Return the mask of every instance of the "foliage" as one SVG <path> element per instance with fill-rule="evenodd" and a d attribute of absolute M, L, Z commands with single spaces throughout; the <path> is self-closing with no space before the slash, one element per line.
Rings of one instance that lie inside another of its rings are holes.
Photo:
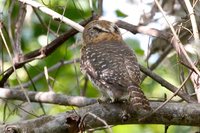
<path fill-rule="evenodd" d="M 86 79 L 81 73 L 79 67 L 79 63 L 70 63 L 72 64 L 62 65 L 48 73 L 48 79 L 44 75 L 37 80 L 33 81 L 34 83 L 27 86 L 25 89 L 39 92 L 52 91 L 56 93 L 72 96 L 84 95 L 86 97 L 96 98 L 101 96 L 90 81 L 84 89 Z M 24 22 L 21 26 L 20 44 L 23 55 L 30 52 L 41 48 L 47 45 L 57 37 L 70 29 L 70 26 L 58 21 L 54 20 L 50 17 L 37 9 L 33 9 L 29 5 Z M 17 74 L 14 72 L 5 83 L 3 87 L 14 88 L 19 86 L 20 82 L 24 84 L 31 81 L 36 76 L 58 63 L 62 61 L 69 61 L 80 57 L 81 34 L 80 33 L 67 40 L 57 49 L 51 54 L 49 56 L 42 59 L 37 59 L 26 64 L 21 68 L 16 70 Z M 12 39 L 15 40 L 17 38 L 16 29 L 16 23 L 18 20 L 20 12 L 22 6 L 19 1 L 5 0 L 0 2 L 0 6 L 3 10 L 0 9 L 1 12 L 0 17 L 0 26 L 3 34 L 0 36 L 0 80 L 2 80 L 4 71 L 13 65 L 9 53 L 10 52 L 12 57 L 16 59 L 14 56 L 15 49 L 12 45 Z M 70 110 L 74 110 L 74 107 L 46 104 L 42 104 L 44 111 L 38 103 L 31 103 L 31 105 L 24 101 L 21 101 L 2 99 L 0 103 L 0 121 L 3 123 L 13 122 L 25 119 L 35 118 L 34 114 L 38 116 L 46 114 L 56 114 Z M 65 1 L 66 0 L 53 1 L 47 0 L 41 1 L 37 0 L 53 10 L 76 22 L 80 22 L 88 18 L 92 15 L 91 8 L 87 0 L 79 1 L 71 0 Z M 157 74 L 175 86 L 179 86 L 189 72 L 186 66 L 180 64 L 179 59 L 173 50 L 154 71 Z M 130 37 L 126 38 L 125 35 L 130 33 L 125 33 L 123 36 L 126 42 L 135 52 L 138 58 L 139 63 L 145 66 L 152 65 L 160 56 L 163 53 L 162 48 L 154 52 L 147 64 L 146 56 L 148 51 L 147 44 L 143 44 L 145 39 L 141 38 L 137 39 Z M 163 87 L 154 80 L 148 77 L 142 82 L 141 86 L 145 94 L 149 99 L 156 100 L 165 100 L 165 94 L 169 98 L 174 94 L 164 87 Z M 164 125 L 119 125 L 112 128 L 114 133 L 131 132 L 144 133 L 164 132 Z M 189 132 L 196 129 L 190 127 L 170 126 L 168 133 Z M 120 18 L 124 18 L 130 15 L 126 12 L 124 12 L 117 8 L 113 14 L 114 14 Z M 153 16 L 141 16 L 144 26 L 147 22 L 151 23 L 148 19 L 153 21 Z M 94 13 L 98 11 L 97 1 L 93 2 Z M 180 100 L 180 97 L 176 96 L 171 100 L 175 101 Z M 191 87 L 193 82 L 189 80 L 187 86 Z M 182 9 L 174 9 L 180 13 L 184 13 Z M 191 54 L 194 60 L 197 55 L 192 54 Z M 175 15 L 179 18 L 178 14 L 168 14 L 171 15 Z M 5 43 L 2 38 L 2 35 L 5 37 Z M 6 46 L 8 46 L 10 51 L 6 50 Z M 150 13 L 154 14 L 153 9 Z M 104 132 L 103 130 L 95 132 Z M 10 33 L 13 37 L 11 40 Z M 29 115 L 26 111 L 31 112 Z M 166 5 L 165 6 L 170 7 L 170 5 Z M 151 44 L 153 41 L 149 41 Z"/>

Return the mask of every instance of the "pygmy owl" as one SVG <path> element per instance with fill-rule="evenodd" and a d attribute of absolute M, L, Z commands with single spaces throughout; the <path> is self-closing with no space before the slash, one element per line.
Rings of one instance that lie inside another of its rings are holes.
<path fill-rule="evenodd" d="M 95 20 L 86 25 L 83 33 L 83 37 L 84 45 L 81 50 L 81 72 L 87 75 L 90 80 L 100 91 L 104 95 L 100 100 L 106 101 L 111 100 L 110 102 L 131 100 L 134 106 L 144 109 L 149 110 L 150 108 L 149 103 L 147 99 L 144 95 L 140 88 L 140 70 L 138 64 L 137 59 L 133 51 L 127 46 L 123 40 L 118 27 L 113 23 L 103 20 Z"/>

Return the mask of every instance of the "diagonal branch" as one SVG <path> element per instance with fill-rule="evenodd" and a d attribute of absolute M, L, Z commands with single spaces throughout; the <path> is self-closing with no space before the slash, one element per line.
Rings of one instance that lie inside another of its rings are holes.
<path fill-rule="evenodd" d="M 78 31 L 82 32 L 84 28 L 80 25 L 71 20 L 67 18 L 62 15 L 61 15 L 58 13 L 46 7 L 46 6 L 39 3 L 35 1 L 31 0 L 17 0 L 25 4 L 31 5 L 31 6 L 36 8 L 45 13 L 46 15 L 47 13 L 50 17 L 51 15 L 54 20 L 59 20 L 69 25 Z"/>
<path fill-rule="evenodd" d="M 52 53 L 67 40 L 71 37 L 75 35 L 78 31 L 72 28 L 65 33 L 61 35 L 54 40 L 50 43 L 44 47 L 41 48 L 33 51 L 29 53 L 22 56 L 19 62 L 14 64 L 15 69 L 17 69 L 23 67 L 26 63 L 34 60 L 43 58 L 48 56 Z M 1 80 L 0 81 L 0 87 L 3 87 L 4 84 L 9 77 L 13 72 L 13 67 L 11 67 L 9 68 L 1 74 L 0 75 L 4 74 Z M 84 26 L 85 25 L 92 20 L 97 18 L 97 16 L 94 16 L 90 18 L 80 23 L 80 24 Z"/>
<path fill-rule="evenodd" d="M 163 86 L 167 88 L 169 90 L 174 93 L 178 90 L 178 88 L 168 82 L 158 75 L 154 73 L 150 70 L 149 70 L 144 67 L 140 65 L 140 67 L 139 65 L 141 71 L 145 74 L 147 75 L 159 83 Z M 189 95 L 182 91 L 180 91 L 177 93 L 178 95 L 179 96 L 186 101 L 190 103 L 193 103 L 197 101 L 193 98 L 189 96 Z"/>

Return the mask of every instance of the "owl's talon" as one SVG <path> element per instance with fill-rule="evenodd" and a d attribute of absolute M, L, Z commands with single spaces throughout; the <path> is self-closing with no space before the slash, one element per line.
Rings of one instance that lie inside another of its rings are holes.
<path fill-rule="evenodd" d="M 126 103 L 130 100 L 128 99 L 124 99 L 123 98 L 122 103 Z"/>
<path fill-rule="evenodd" d="M 105 102 L 103 101 L 99 98 L 98 97 L 97 102 L 100 104 Z"/>
<path fill-rule="evenodd" d="M 110 99 L 103 96 L 97 99 L 98 103 L 101 103 L 99 104 L 104 103 L 111 103 L 111 100 Z"/>
<path fill-rule="evenodd" d="M 112 98 L 108 98 L 103 96 L 97 99 L 98 103 L 108 103 L 108 104 L 116 102 L 115 99 Z"/>

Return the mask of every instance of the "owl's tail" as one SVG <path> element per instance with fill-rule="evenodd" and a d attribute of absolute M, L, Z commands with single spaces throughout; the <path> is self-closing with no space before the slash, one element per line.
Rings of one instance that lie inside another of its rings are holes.
<path fill-rule="evenodd" d="M 152 108 L 151 108 L 148 100 L 142 91 L 139 86 L 132 85 L 128 87 L 128 89 L 130 93 L 130 102 L 133 108 L 137 110 L 148 111 L 146 112 L 152 111 Z"/>

